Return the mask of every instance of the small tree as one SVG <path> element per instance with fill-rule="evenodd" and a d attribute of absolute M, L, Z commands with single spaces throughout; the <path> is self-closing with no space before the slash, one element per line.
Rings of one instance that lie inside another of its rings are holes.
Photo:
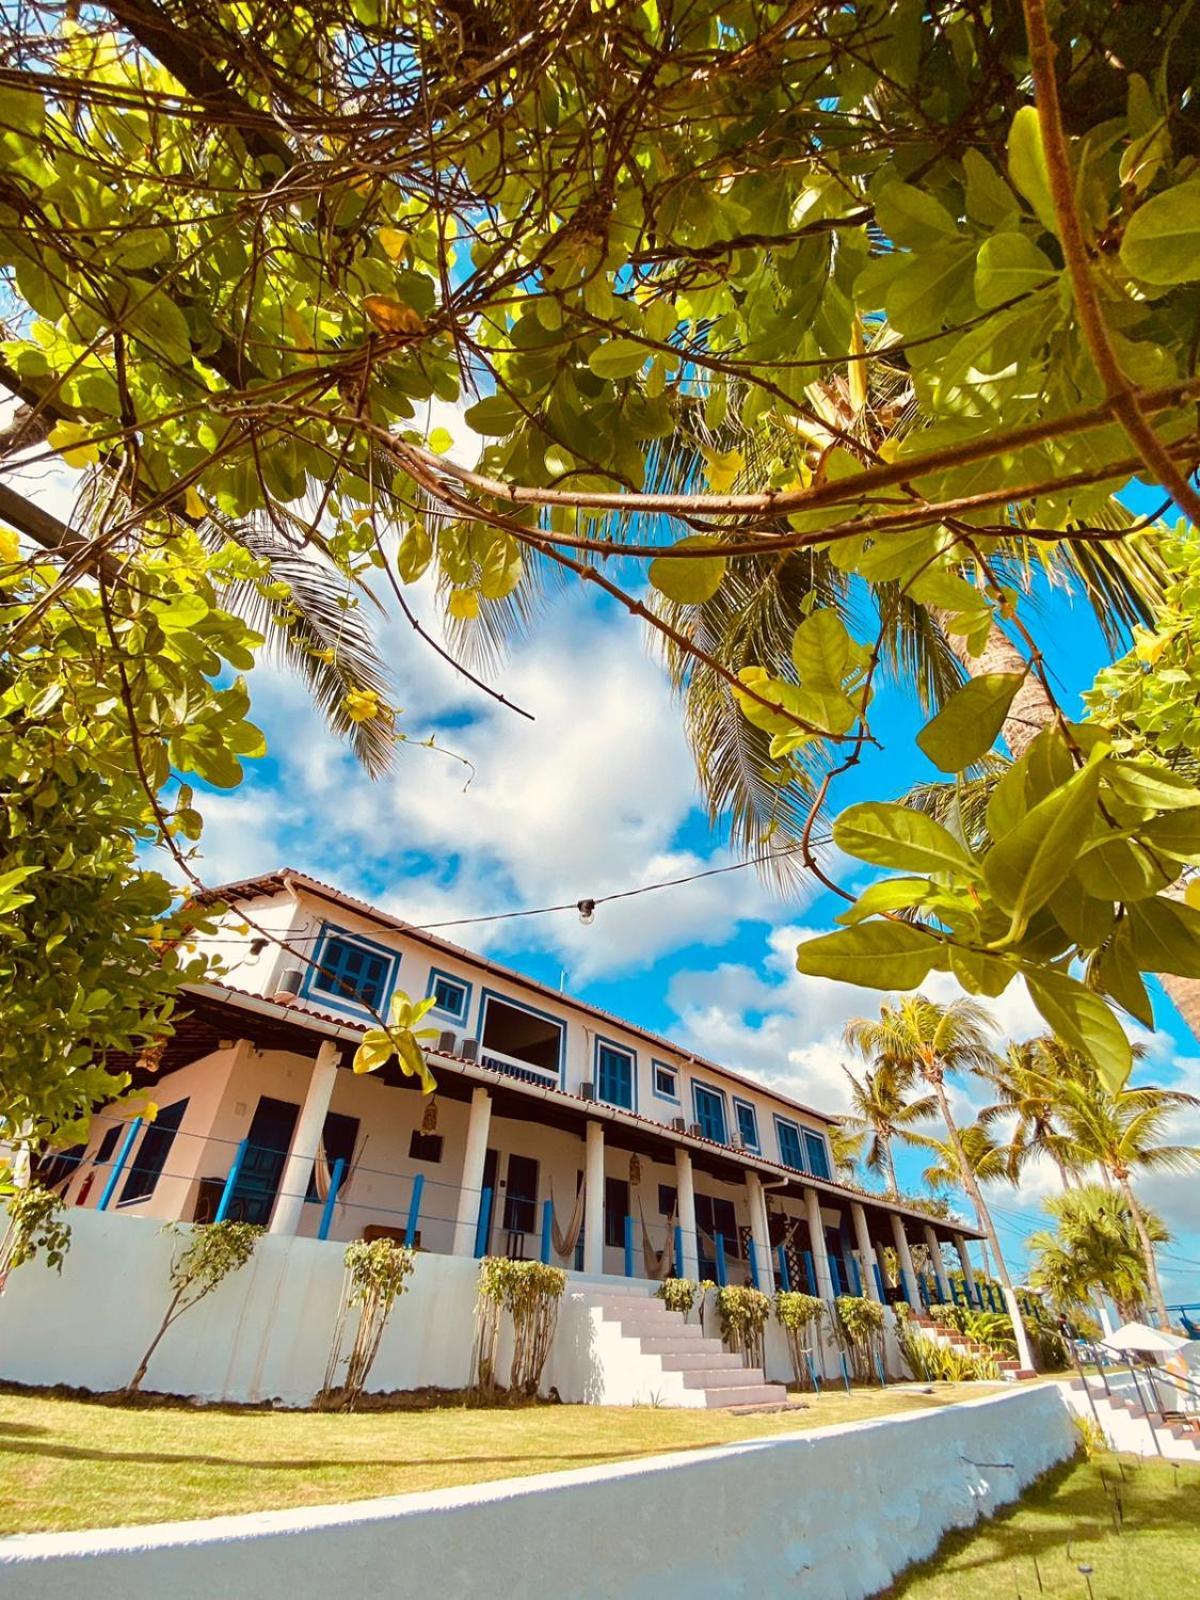
<path fill-rule="evenodd" d="M 682 1314 L 686 1321 L 689 1315 L 698 1293 L 703 1293 L 705 1286 L 687 1278 L 670 1277 L 663 1281 L 656 1291 L 656 1296 L 663 1300 L 668 1309 Z"/>
<path fill-rule="evenodd" d="M 473 1362 L 475 1388 L 489 1397 L 498 1389 L 496 1365 L 502 1313 L 506 1310 L 513 1319 L 514 1343 L 509 1382 L 510 1394 L 529 1399 L 537 1394 L 556 1328 L 559 1302 L 567 1284 L 564 1270 L 533 1261 L 513 1261 L 506 1258 L 486 1258 L 481 1265 L 476 1312 L 476 1335 Z"/>
<path fill-rule="evenodd" d="M 883 1357 L 883 1333 L 885 1321 L 885 1309 L 880 1303 L 865 1297 L 839 1296 L 834 1303 L 839 1341 L 850 1354 L 856 1378 L 865 1382 L 869 1382 Z"/>
<path fill-rule="evenodd" d="M 813 1338 L 819 1338 L 820 1323 L 825 1313 L 825 1304 L 821 1298 L 797 1291 L 781 1290 L 775 1294 L 774 1305 L 776 1319 L 784 1331 L 796 1383 L 801 1386 L 815 1384 L 811 1364 Z"/>
<path fill-rule="evenodd" d="M 762 1368 L 764 1364 L 763 1333 L 771 1308 L 770 1298 L 753 1287 L 728 1286 L 717 1290 L 716 1303 L 723 1342 L 730 1351 L 742 1355 L 745 1366 Z"/>
<path fill-rule="evenodd" d="M 228 1276 L 244 1267 L 252 1257 L 259 1235 L 264 1231 L 261 1227 L 238 1221 L 224 1221 L 195 1227 L 189 1236 L 179 1224 L 169 1224 L 163 1231 L 176 1235 L 169 1275 L 172 1293 L 165 1316 L 125 1391 L 129 1395 L 139 1390 L 154 1352 L 170 1327 L 188 1310 L 213 1291 Z"/>
<path fill-rule="evenodd" d="M 413 1250 L 383 1237 L 370 1243 L 357 1241 L 348 1246 L 344 1258 L 348 1279 L 336 1327 L 324 1384 L 318 1403 L 319 1407 L 352 1411 L 360 1398 L 396 1299 L 403 1293 L 415 1263 Z M 361 1307 L 355 1340 L 346 1362 L 345 1382 L 339 1390 L 334 1386 L 348 1312 L 355 1304 Z"/>
<path fill-rule="evenodd" d="M 70 1244 L 71 1229 L 60 1217 L 66 1205 L 61 1197 L 38 1185 L 13 1189 L 7 1199 L 7 1226 L 0 1244 L 0 1293 L 2 1293 L 9 1273 L 40 1255 L 44 1255 L 45 1265 L 61 1273 L 62 1263 Z"/>

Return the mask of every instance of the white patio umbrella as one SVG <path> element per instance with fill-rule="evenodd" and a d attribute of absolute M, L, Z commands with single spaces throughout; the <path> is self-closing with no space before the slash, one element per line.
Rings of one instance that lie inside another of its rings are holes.
<path fill-rule="evenodd" d="M 1188 1341 L 1171 1333 L 1162 1331 L 1140 1322 L 1130 1322 L 1099 1341 L 1105 1349 L 1153 1355 L 1170 1355 L 1186 1346 Z"/>

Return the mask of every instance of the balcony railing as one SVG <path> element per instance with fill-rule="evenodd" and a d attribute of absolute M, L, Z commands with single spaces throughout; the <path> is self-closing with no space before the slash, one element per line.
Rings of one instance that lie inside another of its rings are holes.
<path fill-rule="evenodd" d="M 484 1045 L 481 1046 L 480 1061 L 482 1065 L 508 1076 L 544 1087 L 559 1088 L 559 1075 L 557 1070 L 543 1068 Z"/>

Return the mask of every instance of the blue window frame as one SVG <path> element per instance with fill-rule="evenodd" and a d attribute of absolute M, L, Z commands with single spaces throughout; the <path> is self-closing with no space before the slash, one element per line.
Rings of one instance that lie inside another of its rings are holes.
<path fill-rule="evenodd" d="M 823 1136 L 805 1129 L 803 1137 L 808 1171 L 813 1175 L 827 1180 L 832 1179 L 827 1146 Z"/>
<path fill-rule="evenodd" d="M 595 1046 L 596 1094 L 598 1099 L 622 1108 L 634 1110 L 635 1057 L 633 1053 L 598 1039 Z"/>
<path fill-rule="evenodd" d="M 152 1194 L 163 1171 L 188 1104 L 186 1097 L 159 1111 L 155 1121 L 146 1127 L 140 1145 L 122 1189 L 119 1204 L 147 1198 Z"/>
<path fill-rule="evenodd" d="M 399 958 L 395 952 L 364 938 L 350 935 L 325 925 L 314 956 L 314 965 L 307 969 L 301 996 L 317 998 L 337 1009 L 352 1010 L 366 1009 L 381 1014 L 385 1011 Z"/>
<path fill-rule="evenodd" d="M 733 1100 L 738 1134 L 744 1146 L 756 1151 L 760 1150 L 760 1146 L 756 1110 L 752 1104 L 737 1098 Z"/>
<path fill-rule="evenodd" d="M 800 1132 L 797 1125 L 777 1117 L 775 1121 L 781 1161 L 787 1166 L 798 1171 L 806 1170 Z"/>
<path fill-rule="evenodd" d="M 696 1123 L 700 1126 L 702 1136 L 717 1143 L 727 1144 L 725 1099 L 723 1094 L 698 1083 L 693 1083 L 693 1099 Z"/>
<path fill-rule="evenodd" d="M 651 1065 L 653 1094 L 657 1097 L 677 1104 L 679 1100 L 679 1078 L 677 1069 L 663 1062 L 654 1060 Z"/>
<path fill-rule="evenodd" d="M 470 983 L 449 973 L 436 969 L 431 969 L 427 995 L 435 1000 L 433 1011 L 436 1015 L 447 1017 L 465 1026 L 468 1017 L 472 988 Z"/>

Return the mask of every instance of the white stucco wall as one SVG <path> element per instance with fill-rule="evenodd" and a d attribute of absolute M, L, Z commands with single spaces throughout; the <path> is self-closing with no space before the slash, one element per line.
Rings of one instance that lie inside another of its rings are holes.
<path fill-rule="evenodd" d="M 806 1600 L 860 1600 L 883 1589 L 905 1566 L 932 1553 L 944 1533 L 990 1514 L 1075 1449 L 1074 1431 L 1056 1385 L 1042 1385 L 937 1412 L 607 1467 L 369 1502 L 91 1534 L 37 1535 L 0 1540 L 0 1584 L 26 1600 L 206 1600 L 225 1594 L 287 1595 L 289 1600 L 325 1600 L 351 1583 L 357 1593 L 654 1600 L 667 1593 L 698 1599 L 788 1594 Z"/>

